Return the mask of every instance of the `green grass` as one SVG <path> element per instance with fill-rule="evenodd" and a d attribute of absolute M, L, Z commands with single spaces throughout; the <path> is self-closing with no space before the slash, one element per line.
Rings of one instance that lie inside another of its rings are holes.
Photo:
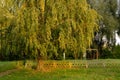
<path fill-rule="evenodd" d="M 16 68 L 16 62 L 4 61 L 6 62 L 0 62 L 0 72 L 2 72 L 12 69 Z"/>
<path fill-rule="evenodd" d="M 29 70 L 20 70 L 11 74 L 10 74 L 6 76 L 1 77 L 0 80 L 120 80 L 120 69 L 116 68 L 118 69 L 108 68 L 109 69 L 101 68 L 89 68 L 87 69 L 68 70 L 58 70 L 51 72 L 44 73 L 42 72 L 37 72 Z"/>
<path fill-rule="evenodd" d="M 19 70 L 8 75 L 0 77 L 0 80 L 120 80 L 120 65 L 109 65 L 112 67 L 102 67 L 94 68 L 96 67 L 87 68 L 71 69 L 72 70 L 68 69 L 63 69 L 57 70 L 50 72 L 43 72 L 31 70 L 27 70 L 25 69 Z M 120 63 L 120 60 L 111 60 L 107 59 L 109 60 L 100 60 L 100 61 L 112 63 Z M 97 60 L 93 60 L 93 62 L 97 62 L 98 61 L 99 63 L 99 60 L 95 61 Z"/>

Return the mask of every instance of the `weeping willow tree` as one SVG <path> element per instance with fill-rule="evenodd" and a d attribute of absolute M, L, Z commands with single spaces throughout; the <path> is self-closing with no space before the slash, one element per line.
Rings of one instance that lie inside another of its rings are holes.
<path fill-rule="evenodd" d="M 0 57 L 3 57 L 3 55 L 8 55 L 7 52 L 6 48 L 9 47 L 6 45 L 9 45 L 10 41 L 11 40 L 8 40 L 7 36 L 8 36 L 11 28 L 9 27 L 12 26 L 13 22 L 14 22 L 14 18 L 15 18 L 13 14 L 10 12 L 12 8 L 12 6 L 13 0 L 11 0 L 11 3 L 10 1 L 2 0 L 0 2 L 0 13 L 1 11 L 0 20 Z M 8 35 L 6 35 L 7 33 Z"/>
<path fill-rule="evenodd" d="M 54 51 L 60 52 L 57 50 L 62 50 L 64 52 L 68 52 L 66 51 L 70 50 L 72 51 L 75 58 L 77 58 L 80 53 L 80 52 L 85 53 L 87 47 L 88 49 L 91 44 L 92 40 L 94 36 L 95 35 L 93 35 L 96 30 L 98 30 L 98 26 L 97 23 L 98 19 L 98 15 L 96 11 L 90 8 L 90 7 L 86 2 L 86 0 L 62 0 L 60 1 L 50 0 L 47 2 L 46 9 L 47 10 L 46 13 L 47 19 L 46 23 L 46 27 L 50 29 L 51 30 L 49 34 L 50 40 L 50 44 L 55 47 L 56 50 Z"/>
<path fill-rule="evenodd" d="M 6 34 L 3 34 L 7 37 L 6 38 L 4 43 L 8 43 L 3 45 L 0 49 L 4 48 L 5 49 L 4 53 L 20 55 L 25 56 L 33 56 L 36 58 L 41 59 L 38 57 L 43 57 L 48 58 L 52 56 L 55 59 L 64 52 L 69 55 L 69 51 L 73 52 L 74 57 L 77 58 L 80 53 L 85 53 L 86 49 L 91 45 L 93 37 L 94 37 L 94 32 L 98 30 L 98 26 L 97 24 L 99 20 L 99 16 L 95 10 L 91 9 L 89 5 L 87 4 L 86 0 L 59 0 L 61 1 L 53 0 L 17 0 L 15 1 L 13 0 L 13 4 L 8 7 L 8 11 L 9 15 L 7 13 L 5 14 L 9 16 L 7 17 L 6 17 L 5 21 L 3 21 L 4 19 L 0 19 L 5 25 L 0 25 L 0 26 L 4 27 L 8 27 L 6 29 Z M 4 32 L 2 27 L 1 29 L 2 33 Z M 4 17 L 4 15 L 1 15 L 0 17 Z M 8 25 L 5 23 L 9 23 L 9 25 Z M 4 2 L 7 0 L 3 0 Z M 1 8 L 1 12 L 3 11 Z M 13 6 L 14 3 L 14 8 Z"/>

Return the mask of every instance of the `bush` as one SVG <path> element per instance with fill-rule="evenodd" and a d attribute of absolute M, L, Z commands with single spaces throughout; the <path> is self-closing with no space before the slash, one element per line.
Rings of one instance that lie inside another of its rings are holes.
<path fill-rule="evenodd" d="M 120 45 L 115 46 L 113 49 L 113 53 L 112 51 L 113 58 L 116 58 L 120 59 Z"/>

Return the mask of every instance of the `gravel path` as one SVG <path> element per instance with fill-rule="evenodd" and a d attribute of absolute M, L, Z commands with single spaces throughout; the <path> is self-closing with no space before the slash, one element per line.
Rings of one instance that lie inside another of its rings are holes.
<path fill-rule="evenodd" d="M 4 72 L 0 72 L 0 77 L 7 75 L 13 72 L 17 71 L 17 69 L 11 69 L 13 70 L 8 70 Z"/>

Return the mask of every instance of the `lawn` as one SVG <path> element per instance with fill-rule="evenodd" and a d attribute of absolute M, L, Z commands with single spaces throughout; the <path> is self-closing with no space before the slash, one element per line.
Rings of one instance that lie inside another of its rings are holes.
<path fill-rule="evenodd" d="M 49 72 L 43 72 L 32 70 L 23 69 L 19 69 L 19 70 L 8 75 L 0 77 L 0 80 L 120 80 L 120 67 L 118 64 L 116 68 L 113 64 L 113 68 L 112 66 L 107 68 L 108 67 L 100 67 L 94 68 L 96 67 L 87 68 L 71 69 L 62 69 Z M 119 62 L 119 60 L 101 60 L 104 61 Z"/>
<path fill-rule="evenodd" d="M 8 75 L 1 77 L 0 80 L 120 80 L 120 69 L 116 69 L 110 68 L 107 69 L 103 68 L 95 68 L 97 69 L 93 68 L 89 68 L 87 69 L 68 70 L 58 70 L 51 72 L 46 72 L 48 73 L 44 72 L 45 73 L 41 72 L 37 72 L 30 70 L 18 70 L 18 71 Z"/>
<path fill-rule="evenodd" d="M 14 61 L 2 61 L 4 62 L 0 62 L 0 72 L 2 72 L 12 69 L 16 68 L 16 62 Z"/>

